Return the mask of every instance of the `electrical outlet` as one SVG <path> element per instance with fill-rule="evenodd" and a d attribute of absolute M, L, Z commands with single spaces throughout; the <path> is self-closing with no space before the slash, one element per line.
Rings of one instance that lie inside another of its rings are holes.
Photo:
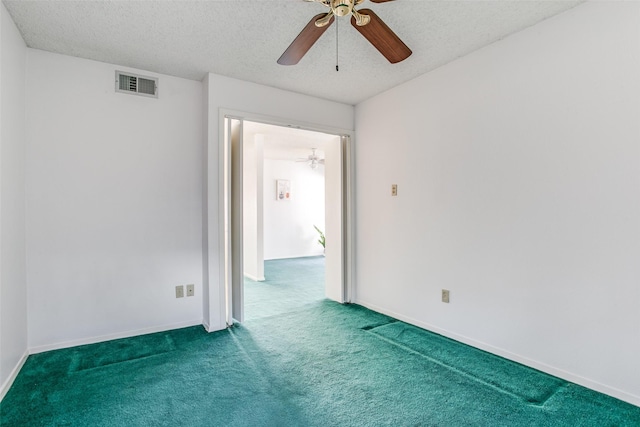
<path fill-rule="evenodd" d="M 391 193 L 392 196 L 397 196 L 397 184 L 392 184 L 392 188 Z"/>
<path fill-rule="evenodd" d="M 187 287 L 187 297 L 194 296 L 194 284 L 188 284 Z"/>
<path fill-rule="evenodd" d="M 175 287 L 176 293 L 176 298 L 180 298 L 184 297 L 184 287 L 183 285 L 179 285 Z"/>
<path fill-rule="evenodd" d="M 442 289 L 442 302 L 447 303 L 449 303 L 450 293 L 450 291 L 448 290 Z"/>

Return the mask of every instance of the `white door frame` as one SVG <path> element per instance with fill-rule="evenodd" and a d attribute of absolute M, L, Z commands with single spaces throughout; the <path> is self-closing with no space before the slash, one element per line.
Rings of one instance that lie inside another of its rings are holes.
<path fill-rule="evenodd" d="M 355 216 L 353 192 L 354 188 L 354 131 L 336 128 L 250 113 L 225 109 L 219 109 L 219 160 L 218 165 L 219 181 L 218 201 L 219 223 L 208 225 L 219 230 L 219 255 L 226 258 L 220 261 L 224 271 L 220 272 L 220 286 L 224 289 L 224 293 L 227 297 L 220 301 L 220 306 L 210 308 L 226 314 L 227 326 L 231 325 L 231 309 L 229 305 L 231 289 L 230 270 L 232 264 L 224 255 L 230 253 L 228 234 L 230 231 L 231 205 L 227 199 L 231 194 L 231 178 L 229 169 L 231 149 L 228 145 L 231 139 L 225 136 L 225 122 L 227 118 L 256 122 L 272 125 L 297 128 L 340 136 L 341 148 L 343 152 L 343 259 L 343 282 L 342 303 L 350 303 L 354 296 L 355 271 L 353 267 L 354 255 L 354 233 L 353 220 Z"/>

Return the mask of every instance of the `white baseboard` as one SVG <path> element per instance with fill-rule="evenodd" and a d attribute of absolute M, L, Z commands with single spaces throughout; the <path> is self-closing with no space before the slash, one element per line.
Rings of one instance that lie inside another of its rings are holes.
<path fill-rule="evenodd" d="M 259 282 L 260 281 L 265 281 L 265 277 L 264 276 L 260 278 L 254 276 L 245 272 L 244 275 L 246 277 L 253 281 Z"/>
<path fill-rule="evenodd" d="M 203 324 L 203 326 L 208 333 L 216 332 L 225 330 L 227 329 L 227 325 L 226 324 L 223 326 L 213 327 L 207 324 Z"/>
<path fill-rule="evenodd" d="M 202 319 L 197 320 L 187 321 L 174 324 L 160 326 L 141 329 L 110 334 L 95 337 L 91 337 L 68 341 L 32 347 L 29 350 L 29 354 L 35 354 L 48 351 L 55 350 L 89 344 L 91 344 L 124 338 L 177 329 L 198 325 L 202 325 Z"/>
<path fill-rule="evenodd" d="M 636 406 L 640 406 L 640 397 L 618 389 L 566 371 L 548 365 L 488 344 L 435 326 L 369 303 L 358 299 L 355 303 L 377 312 L 390 316 L 394 318 L 455 340 L 471 346 L 505 358 L 522 364 L 554 376 L 602 393 L 626 402 Z"/>
<path fill-rule="evenodd" d="M 11 372 L 9 376 L 0 387 L 0 403 L 12 385 L 27 359 L 29 355 L 28 350 L 26 350 L 16 365 Z"/>
<path fill-rule="evenodd" d="M 316 257 L 323 256 L 323 253 L 311 254 L 306 253 L 308 254 L 298 255 L 292 255 L 276 257 L 265 258 L 264 261 L 278 260 L 291 259 L 301 258 Z"/>

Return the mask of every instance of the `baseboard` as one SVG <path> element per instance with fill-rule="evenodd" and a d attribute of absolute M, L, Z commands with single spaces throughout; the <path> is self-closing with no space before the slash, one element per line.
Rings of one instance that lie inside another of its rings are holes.
<path fill-rule="evenodd" d="M 640 397 L 572 373 L 528 358 L 471 338 L 455 333 L 384 308 L 361 300 L 358 300 L 354 303 L 365 307 L 376 312 L 390 316 L 394 318 L 444 336 L 468 345 L 525 365 L 554 376 L 599 392 L 640 407 Z"/>
<path fill-rule="evenodd" d="M 323 253 L 320 253 L 316 254 L 311 254 L 297 255 L 293 255 L 278 257 L 265 258 L 264 261 L 279 260 L 292 259 L 301 258 L 305 258 L 318 257 L 323 256 Z"/>
<path fill-rule="evenodd" d="M 14 368 L 11 372 L 9 376 L 4 382 L 0 388 L 0 402 L 1 402 L 11 387 L 17 376 L 27 359 L 29 355 L 28 349 L 26 350 Z"/>
<path fill-rule="evenodd" d="M 264 276 L 260 278 L 257 277 L 247 273 L 244 273 L 244 277 L 245 277 L 251 280 L 256 282 L 265 281 L 265 277 Z"/>
<path fill-rule="evenodd" d="M 33 347 L 29 348 L 29 354 L 35 354 L 53 350 L 73 347 L 81 345 L 91 344 L 118 339 L 125 338 L 159 332 L 183 328 L 198 325 L 202 325 L 202 319 L 197 320 L 187 321 L 174 324 L 153 327 L 110 334 L 94 337 L 85 338 L 57 343 Z"/>
<path fill-rule="evenodd" d="M 222 331 L 227 329 L 229 327 L 225 324 L 224 326 L 219 325 L 217 326 L 211 326 L 207 324 L 203 324 L 204 329 L 209 333 L 217 332 Z"/>

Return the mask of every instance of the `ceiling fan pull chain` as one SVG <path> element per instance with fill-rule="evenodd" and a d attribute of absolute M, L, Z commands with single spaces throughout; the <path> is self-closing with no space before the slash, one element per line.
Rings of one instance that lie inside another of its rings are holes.
<path fill-rule="evenodd" d="M 339 63 L 338 48 L 338 34 L 339 36 L 338 27 L 338 22 L 337 18 L 335 24 L 336 30 L 336 72 L 340 71 L 339 70 L 339 68 L 338 61 Z"/>

